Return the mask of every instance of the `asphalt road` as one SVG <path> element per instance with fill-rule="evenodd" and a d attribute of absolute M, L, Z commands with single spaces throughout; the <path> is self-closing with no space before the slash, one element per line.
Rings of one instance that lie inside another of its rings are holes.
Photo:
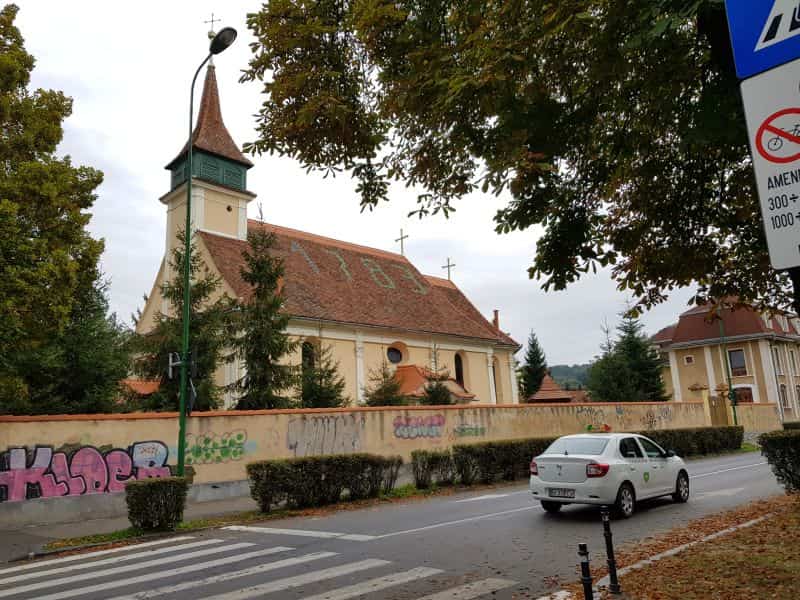
<path fill-rule="evenodd" d="M 577 543 L 586 542 L 597 563 L 604 561 L 602 529 L 597 508 L 570 506 L 557 515 L 546 514 L 523 485 L 497 489 L 343 512 L 323 516 L 270 521 L 260 525 L 216 529 L 120 549 L 0 568 L 0 598 L 49 600 L 166 597 L 184 600 L 206 598 L 230 600 L 246 598 L 336 600 L 351 598 L 384 599 L 464 600 L 472 598 L 535 598 L 551 590 L 545 578 L 560 577 L 562 581 L 574 581 Z M 688 504 L 674 504 L 668 499 L 641 503 L 633 519 L 613 521 L 612 526 L 617 543 L 635 541 L 695 518 L 782 492 L 760 454 L 752 453 L 690 462 L 692 496 Z"/>

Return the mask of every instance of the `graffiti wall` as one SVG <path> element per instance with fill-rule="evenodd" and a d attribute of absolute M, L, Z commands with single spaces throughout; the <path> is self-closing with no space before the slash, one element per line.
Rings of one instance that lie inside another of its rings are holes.
<path fill-rule="evenodd" d="M 305 415 L 289 418 L 286 436 L 286 446 L 293 456 L 298 457 L 329 454 L 348 454 L 362 451 L 362 436 L 366 425 L 366 421 L 363 415 L 338 413 L 329 415 Z"/>
<path fill-rule="evenodd" d="M 134 479 L 170 476 L 170 470 L 167 464 L 168 450 L 166 445 L 158 441 L 145 441 L 135 443 L 127 449 L 112 449 L 105 452 L 91 446 L 83 446 L 73 452 L 55 451 L 50 446 L 22 447 L 10 448 L 0 456 L 0 502 L 12 502 L 41 497 L 45 498 L 119 492 L 123 491 L 125 482 Z"/>
<path fill-rule="evenodd" d="M 705 426 L 706 416 L 702 402 L 562 405 L 523 405 L 375 408 L 195 413 L 187 421 L 187 464 L 195 469 L 194 483 L 218 483 L 246 480 L 245 464 L 258 460 L 359 452 L 399 455 L 408 461 L 414 449 L 447 448 L 450 444 L 532 437 L 546 437 L 606 428 L 617 431 Z M 0 504 L 30 499 L 121 492 L 128 480 L 168 475 L 177 453 L 177 416 L 169 413 L 158 414 L 25 417 L 0 417 Z M 778 426 L 774 404 L 754 406 L 742 419 L 746 427 L 756 427 L 761 431 Z"/>

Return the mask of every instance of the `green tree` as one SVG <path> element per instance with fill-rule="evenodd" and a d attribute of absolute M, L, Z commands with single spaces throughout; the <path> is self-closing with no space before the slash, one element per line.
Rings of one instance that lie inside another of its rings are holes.
<path fill-rule="evenodd" d="M 25 369 L 31 354 L 47 345 L 64 331 L 73 313 L 81 269 L 87 265 L 94 268 L 103 249 L 103 242 L 92 239 L 86 230 L 91 215 L 87 212 L 96 199 L 95 190 L 102 181 L 102 173 L 91 168 L 74 166 L 69 158 L 57 158 L 55 152 L 63 136 L 62 122 L 72 113 L 72 100 L 59 91 L 28 88 L 35 59 L 25 51 L 23 38 L 14 23 L 18 10 L 15 5 L 6 5 L 0 12 L 0 151 L 0 405 L 6 410 L 13 405 L 30 403 L 30 379 Z"/>
<path fill-rule="evenodd" d="M 408 404 L 408 398 L 401 394 L 401 383 L 397 378 L 394 371 L 384 358 L 379 369 L 370 369 L 368 380 L 368 384 L 364 389 L 364 395 L 366 406 L 398 406 Z"/>
<path fill-rule="evenodd" d="M 547 364 L 545 354 L 539 343 L 535 333 L 531 330 L 528 340 L 528 344 L 525 356 L 525 363 L 521 366 L 523 399 L 526 399 L 535 394 L 540 389 L 542 381 L 547 372 Z"/>
<path fill-rule="evenodd" d="M 311 347 L 311 359 L 302 363 L 301 384 L 301 407 L 306 408 L 319 408 L 340 407 L 348 403 L 349 399 L 344 395 L 345 381 L 338 371 L 339 363 L 333 359 L 331 347 L 319 343 L 312 345 L 306 341 Z"/>
<path fill-rule="evenodd" d="M 632 384 L 636 391 L 637 396 L 644 401 L 664 401 L 668 399 L 661 375 L 662 369 L 661 360 L 658 352 L 643 331 L 643 325 L 634 317 L 626 312 L 618 328 L 619 336 L 615 346 L 615 352 L 621 356 L 627 364 L 632 375 Z"/>
<path fill-rule="evenodd" d="M 248 231 L 249 247 L 243 254 L 245 264 L 241 271 L 242 279 L 252 287 L 252 296 L 239 306 L 237 322 L 238 331 L 234 344 L 237 354 L 244 362 L 246 373 L 233 387 L 239 393 L 238 409 L 264 409 L 287 408 L 293 405 L 292 390 L 297 387 L 299 375 L 297 366 L 286 364 L 285 358 L 297 349 L 299 342 L 290 338 L 286 331 L 290 316 L 283 310 L 284 298 L 280 291 L 281 280 L 284 274 L 283 261 L 270 253 L 275 244 L 275 235 L 265 229 L 263 225 Z"/>
<path fill-rule="evenodd" d="M 604 327 L 606 340 L 602 348 L 602 354 L 590 365 L 587 375 L 587 387 L 593 400 L 609 402 L 644 401 L 662 401 L 667 399 L 661 375 L 660 361 L 657 353 L 643 333 L 641 323 L 630 314 L 626 314 L 618 328 L 618 337 L 616 341 L 611 341 L 608 326 Z"/>
<path fill-rule="evenodd" d="M 445 383 L 449 378 L 449 372 L 445 366 L 441 363 L 437 346 L 434 345 L 430 357 L 433 367 L 428 371 L 427 378 L 427 382 L 424 388 L 424 395 L 420 398 L 419 403 L 426 405 L 445 405 L 453 403 L 453 397 L 449 389 Z"/>
<path fill-rule="evenodd" d="M 257 139 L 246 148 L 254 153 L 277 152 L 326 172 L 348 171 L 355 178 L 363 207 L 372 207 L 389 197 L 389 182 L 399 180 L 420 190 L 419 215 L 454 210 L 457 200 L 477 191 L 508 195 L 509 203 L 495 217 L 497 232 L 544 228 L 528 275 L 543 280 L 544 289 L 562 289 L 588 271 L 608 266 L 619 287 L 635 295 L 637 309 L 662 302 L 672 288 L 698 284 L 697 300 L 735 295 L 741 300 L 782 307 L 789 304 L 786 277 L 770 269 L 755 192 L 749 149 L 722 1 L 551 0 L 429 0 L 273 0 L 248 16 L 248 25 L 256 40 L 244 81 L 263 81 L 264 100 L 257 117 Z"/>
<path fill-rule="evenodd" d="M 215 374 L 219 365 L 230 359 L 225 350 L 230 332 L 234 304 L 225 294 L 219 294 L 220 279 L 208 269 L 197 252 L 195 241 L 192 237 L 189 258 L 190 279 L 190 350 L 192 357 L 192 381 L 196 392 L 195 411 L 206 411 L 219 407 L 221 391 L 215 382 Z M 177 411 L 179 407 L 179 367 L 174 367 L 172 379 L 168 375 L 169 354 L 181 352 L 183 327 L 182 312 L 184 298 L 183 269 L 185 257 L 185 233 L 182 229 L 177 236 L 178 242 L 173 249 L 169 262 L 172 279 L 161 284 L 161 294 L 170 306 L 168 315 L 159 311 L 155 317 L 155 326 L 148 332 L 136 336 L 132 344 L 137 356 L 134 362 L 134 370 L 144 378 L 160 380 L 159 390 L 140 403 L 144 409 Z"/>

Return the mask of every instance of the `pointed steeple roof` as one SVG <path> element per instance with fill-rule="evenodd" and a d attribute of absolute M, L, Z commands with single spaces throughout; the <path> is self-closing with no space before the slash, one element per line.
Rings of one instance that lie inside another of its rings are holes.
<path fill-rule="evenodd" d="M 194 150 L 202 150 L 249 167 L 254 164 L 244 156 L 232 138 L 224 124 L 221 113 L 219 94 L 217 84 L 214 65 L 210 64 L 207 68 L 202 97 L 196 125 L 192 137 Z M 180 152 L 165 168 L 170 169 L 188 153 L 188 142 Z"/>

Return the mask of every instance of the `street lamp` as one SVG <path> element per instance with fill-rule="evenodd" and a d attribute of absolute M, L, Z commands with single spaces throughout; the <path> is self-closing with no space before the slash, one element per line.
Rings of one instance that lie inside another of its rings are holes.
<path fill-rule="evenodd" d="M 215 55 L 220 53 L 229 47 L 236 39 L 237 33 L 234 28 L 226 27 L 219 31 L 211 41 L 208 54 L 197 69 L 191 82 L 189 116 L 189 131 L 187 161 L 187 187 L 185 237 L 185 249 L 183 269 L 183 280 L 184 290 L 182 324 L 183 323 L 180 372 L 179 411 L 179 425 L 177 471 L 178 476 L 184 476 L 185 456 L 185 438 L 189 350 L 190 288 L 191 217 L 192 184 L 193 172 L 192 158 L 193 150 L 193 99 L 196 80 L 203 66 Z"/>

